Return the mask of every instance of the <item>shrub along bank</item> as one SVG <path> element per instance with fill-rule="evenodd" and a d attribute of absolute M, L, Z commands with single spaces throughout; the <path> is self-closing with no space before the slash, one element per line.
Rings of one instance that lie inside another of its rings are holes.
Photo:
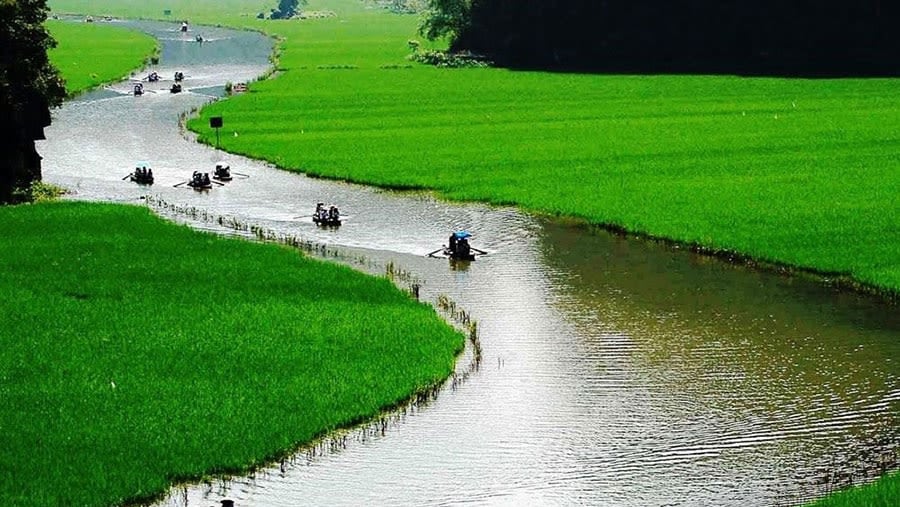
<path fill-rule="evenodd" d="M 108 505 L 161 493 L 174 480 L 254 467 L 332 429 L 363 420 L 448 376 L 464 338 L 444 323 L 429 306 L 415 302 L 385 279 L 374 279 L 341 266 L 311 260 L 288 248 L 219 237 L 166 222 L 142 208 L 86 203 L 50 203 L 0 209 L 0 320 L 0 470 L 0 502 L 4 505 Z"/>

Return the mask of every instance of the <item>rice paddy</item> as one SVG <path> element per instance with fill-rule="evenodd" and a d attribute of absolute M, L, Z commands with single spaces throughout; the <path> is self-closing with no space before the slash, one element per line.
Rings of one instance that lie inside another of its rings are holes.
<path fill-rule="evenodd" d="M 111 505 L 159 494 L 173 481 L 253 468 L 334 429 L 367 419 L 448 377 L 465 338 L 444 323 L 432 308 L 399 291 L 388 279 L 373 279 L 343 267 L 312 260 L 291 249 L 214 236 L 162 221 L 143 208 L 81 203 L 51 203 L 0 209 L 0 257 L 5 267 L 0 274 L 0 315 L 5 323 L 1 330 L 0 468 L 8 471 L 0 481 L 0 503 L 7 505 Z"/>
<path fill-rule="evenodd" d="M 707 251 L 731 253 L 778 265 L 797 267 L 894 295 L 900 290 L 900 234 L 896 196 L 900 190 L 900 128 L 900 98 L 893 92 L 897 79 L 783 79 L 724 76 L 620 76 L 515 72 L 502 69 L 439 69 L 409 62 L 409 39 L 416 39 L 417 17 L 391 14 L 352 0 L 311 1 L 309 9 L 333 9 L 339 16 L 314 20 L 265 22 L 248 15 L 258 7 L 253 1 L 214 13 L 214 2 L 193 4 L 197 21 L 223 21 L 283 36 L 278 63 L 279 78 L 252 84 L 251 92 L 207 107 L 189 125 L 206 142 L 216 142 L 207 117 L 224 116 L 228 135 L 222 136 L 222 148 L 310 174 L 396 188 L 429 188 L 449 198 L 518 205 L 544 213 L 575 217 L 597 224 L 688 244 Z M 137 8 L 128 4 L 115 12 L 128 13 Z"/>
<path fill-rule="evenodd" d="M 900 234 L 896 196 L 900 187 L 900 135 L 900 98 L 894 93 L 895 79 L 802 80 L 708 76 L 614 76 L 513 72 L 501 69 L 382 69 L 382 65 L 404 63 L 416 19 L 375 12 L 306 24 L 272 26 L 285 38 L 279 66 L 288 71 L 276 79 L 254 84 L 251 93 L 209 106 L 190 126 L 207 142 L 212 141 L 207 116 L 223 116 L 234 135 L 223 136 L 222 148 L 316 175 L 398 188 L 429 188 L 449 198 L 518 205 L 548 214 L 578 217 L 594 223 L 719 251 L 736 252 L 763 261 L 806 268 L 835 277 L 842 276 L 895 293 L 900 287 Z M 350 70 L 332 70 L 337 63 L 357 66 Z"/>
<path fill-rule="evenodd" d="M 311 0 L 309 9 L 334 9 L 338 17 L 299 22 L 255 20 L 252 14 L 271 8 L 270 2 L 197 0 L 172 13 L 171 18 L 255 28 L 282 37 L 277 79 L 251 84 L 251 92 L 206 107 L 189 125 L 207 142 L 216 142 L 207 117 L 224 116 L 227 132 L 220 145 L 230 151 L 268 160 L 286 169 L 389 187 L 433 189 L 449 198 L 509 204 L 692 245 L 708 251 L 726 251 L 850 280 L 895 296 L 900 292 L 900 214 L 896 196 L 900 194 L 900 97 L 895 92 L 897 79 L 781 79 L 726 76 L 618 76 L 513 72 L 501 69 L 438 69 L 408 62 L 408 41 L 415 38 L 416 18 L 367 9 L 354 0 Z M 66 12 L 89 12 L 162 18 L 162 5 L 154 2 L 53 0 L 50 5 Z M 851 491 L 821 505 L 893 505 L 898 477 L 892 474 L 872 487 Z"/>
<path fill-rule="evenodd" d="M 108 83 L 116 81 L 127 75 L 131 71 L 142 67 L 149 55 L 153 53 L 156 47 L 156 41 L 146 34 L 125 28 L 103 23 L 76 23 L 53 20 L 48 20 L 46 25 L 58 45 L 49 52 L 50 60 L 60 71 L 65 80 L 67 92 L 71 95 Z"/>

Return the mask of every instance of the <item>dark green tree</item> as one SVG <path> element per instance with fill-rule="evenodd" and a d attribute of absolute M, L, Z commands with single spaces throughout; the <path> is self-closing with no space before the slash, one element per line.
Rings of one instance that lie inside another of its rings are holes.
<path fill-rule="evenodd" d="M 430 0 L 431 12 L 423 33 L 433 37 L 450 36 L 452 50 L 467 50 L 488 55 L 494 61 L 507 66 L 626 72 L 673 72 L 803 75 L 900 75 L 900 67 L 895 63 L 900 49 L 900 3 L 877 0 L 497 0 Z"/>
<path fill-rule="evenodd" d="M 47 51 L 56 45 L 44 26 L 48 10 L 45 0 L 0 0 L 0 117 L 5 124 L 0 137 L 0 203 L 14 203 L 24 198 L 23 193 L 32 183 L 41 179 L 41 158 L 35 150 L 35 140 L 44 139 L 43 128 L 51 124 L 50 108 L 60 105 L 65 95 L 65 88 L 57 70 L 49 62 Z"/>
<path fill-rule="evenodd" d="M 305 5 L 307 0 L 279 0 L 279 4 L 277 9 L 273 9 L 271 13 L 271 19 L 288 19 L 296 14 L 300 5 Z"/>
<path fill-rule="evenodd" d="M 427 15 L 419 31 L 423 35 L 433 40 L 438 38 L 445 37 L 455 40 L 463 33 L 468 31 L 473 0 L 428 0 Z"/>

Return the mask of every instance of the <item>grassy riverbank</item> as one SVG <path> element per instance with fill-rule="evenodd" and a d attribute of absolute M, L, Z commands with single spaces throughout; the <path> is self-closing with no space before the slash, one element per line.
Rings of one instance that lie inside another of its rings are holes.
<path fill-rule="evenodd" d="M 334 428 L 356 422 L 406 398 L 412 392 L 448 376 L 464 339 L 440 320 L 429 306 L 414 302 L 386 280 L 375 280 L 343 267 L 310 260 L 289 249 L 204 234 L 163 221 L 142 208 L 80 203 L 53 203 L 0 209 L 0 285 L 5 288 L 0 294 L 0 376 L 0 469 L 9 471 L 0 480 L 0 502 L 4 505 L 107 505 L 160 492 L 173 480 L 247 468 Z"/>
<path fill-rule="evenodd" d="M 141 68 L 157 46 L 156 40 L 144 33 L 104 23 L 77 23 L 49 20 L 46 25 L 59 46 L 49 51 L 50 60 L 60 71 L 65 80 L 67 93 L 73 95 L 100 85 L 116 81 L 127 75 L 133 70 Z"/>
<path fill-rule="evenodd" d="M 811 504 L 807 507 L 893 507 L 897 505 L 900 498 L 900 473 L 894 472 L 873 483 L 865 486 L 851 488 L 834 494 Z"/>
<path fill-rule="evenodd" d="M 900 194 L 900 102 L 895 79 L 750 79 L 725 76 L 611 76 L 512 72 L 500 69 L 436 69 L 407 62 L 407 40 L 415 37 L 416 18 L 364 9 L 357 0 L 311 0 L 309 9 L 333 9 L 339 16 L 320 20 L 265 22 L 252 19 L 252 13 L 269 9 L 275 2 L 195 0 L 190 14 L 173 13 L 172 17 L 258 29 L 282 36 L 279 79 L 253 84 L 251 93 L 209 106 L 191 126 L 210 142 L 207 116 L 222 115 L 226 124 L 222 147 L 315 174 L 388 186 L 434 188 L 448 197 L 516 204 L 554 214 L 561 214 L 713 249 L 727 249 L 764 260 L 847 277 L 896 295 L 900 288 L 900 216 L 895 197 Z M 60 10 L 160 17 L 161 3 L 74 0 L 51 0 Z M 895 504 L 896 486 L 877 486 L 872 506 Z M 882 481 L 899 485 L 897 475 Z"/>
<path fill-rule="evenodd" d="M 265 22 L 247 16 L 257 7 L 213 12 L 213 3 L 194 2 L 197 20 L 226 21 L 284 36 L 278 79 L 255 84 L 251 93 L 209 106 L 189 126 L 210 143 L 214 138 L 207 117 L 223 115 L 226 131 L 240 134 L 222 136 L 222 148 L 316 175 L 400 188 L 432 188 L 451 198 L 514 204 L 551 214 L 567 215 L 635 232 L 839 276 L 895 294 L 900 290 L 900 215 L 895 200 L 900 191 L 900 100 L 895 79 L 841 79 L 827 80 L 740 78 L 728 76 L 616 76 L 513 72 L 501 69 L 436 69 L 407 63 L 407 40 L 415 36 L 417 17 L 393 15 L 352 0 L 313 0 L 309 9 L 333 9 L 339 16 L 318 20 Z"/>

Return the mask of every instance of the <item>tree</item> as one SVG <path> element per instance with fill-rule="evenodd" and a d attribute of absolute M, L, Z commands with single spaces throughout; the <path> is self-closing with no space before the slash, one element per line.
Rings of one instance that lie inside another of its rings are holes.
<path fill-rule="evenodd" d="M 443 37 L 448 37 L 454 41 L 468 29 L 473 0 L 428 0 L 427 16 L 419 30 L 421 34 L 432 40 Z"/>
<path fill-rule="evenodd" d="M 306 0 L 301 1 L 299 0 L 279 0 L 279 4 L 277 9 L 273 9 L 271 13 L 271 19 L 288 19 L 295 15 L 300 4 L 306 5 Z"/>
<path fill-rule="evenodd" d="M 50 124 L 50 108 L 59 106 L 65 96 L 65 88 L 57 70 L 49 62 L 47 51 L 56 44 L 44 26 L 48 10 L 45 0 L 0 0 L 0 89 L 0 116 L 7 125 L 0 139 L 0 204 L 16 202 L 23 198 L 22 191 L 26 190 L 32 183 L 41 179 L 41 157 L 36 153 L 34 140 L 44 139 L 43 128 Z"/>
<path fill-rule="evenodd" d="M 493 61 L 508 66 L 620 72 L 679 72 L 794 75 L 899 75 L 900 69 L 895 62 L 900 46 L 900 33 L 894 28 L 900 17 L 900 3 L 877 0 L 531 0 L 430 0 L 430 18 L 426 21 L 424 33 L 430 37 L 450 36 L 452 50 L 468 50 L 490 56 Z"/>

